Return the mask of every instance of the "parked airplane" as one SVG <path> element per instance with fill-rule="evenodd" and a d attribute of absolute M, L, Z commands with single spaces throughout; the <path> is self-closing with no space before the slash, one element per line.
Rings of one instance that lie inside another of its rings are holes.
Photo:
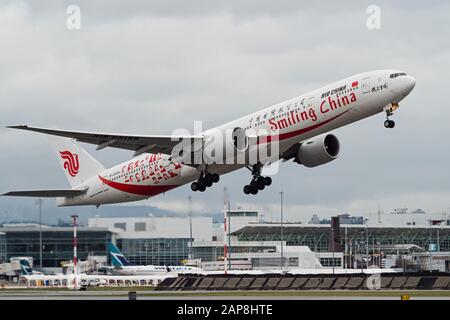
<path fill-rule="evenodd" d="M 30 265 L 27 260 L 21 260 L 19 261 L 20 265 L 21 275 L 29 275 L 33 274 L 33 271 Z"/>
<path fill-rule="evenodd" d="M 33 270 L 28 260 L 24 258 L 19 259 L 21 279 L 22 277 L 21 283 L 25 283 L 29 286 L 52 286 L 65 287 L 78 290 L 83 287 L 90 286 L 141 285 L 155 285 L 163 280 L 167 277 L 173 275 L 164 269 L 161 274 L 140 273 L 141 272 L 131 273 L 133 272 L 124 273 L 117 276 L 112 276 L 95 274 L 89 275 L 85 273 L 69 274 L 64 274 L 60 273 L 56 274 L 45 274 L 41 272 Z M 116 247 L 117 252 L 127 261 Z"/>
<path fill-rule="evenodd" d="M 33 270 L 28 260 L 26 259 L 20 259 L 19 261 L 21 273 L 22 276 L 26 275 L 39 274 L 43 274 L 42 272 L 38 272 Z"/>
<path fill-rule="evenodd" d="M 27 275 L 20 278 L 19 283 L 28 287 L 65 287 L 71 290 L 78 290 L 83 287 L 96 286 L 121 287 L 140 286 L 156 286 L 167 278 L 173 276 L 169 274 L 159 275 L 124 276 L 102 275 L 93 275 L 81 274 L 76 277 L 73 275 Z"/>
<path fill-rule="evenodd" d="M 385 128 L 393 128 L 395 123 L 390 118 L 401 102 L 415 87 L 415 79 L 402 71 L 394 70 L 379 70 L 359 74 L 285 101 L 196 135 L 174 135 L 170 136 L 130 135 L 69 131 L 32 127 L 21 125 L 8 127 L 18 129 L 40 132 L 52 136 L 57 155 L 69 181 L 72 189 L 14 191 L 3 194 L 9 196 L 56 197 L 59 206 L 96 205 L 134 201 L 145 199 L 189 183 L 193 191 L 202 191 L 219 181 L 220 175 L 246 167 L 250 169 L 253 179 L 244 189 L 245 194 L 255 194 L 271 184 L 272 178 L 262 176 L 262 168 L 279 160 L 286 161 L 290 159 L 309 168 L 319 166 L 334 160 L 339 156 L 340 143 L 337 137 L 327 132 L 382 112 L 386 113 Z M 136 158 L 107 169 L 77 144 L 74 140 L 97 145 L 97 150 L 109 147 L 132 150 Z M 261 149 L 274 150 L 266 156 L 260 156 Z M 224 152 L 222 158 L 216 155 Z"/>
<path fill-rule="evenodd" d="M 186 266 L 168 266 L 146 265 L 131 265 L 130 263 L 118 248 L 111 241 L 108 245 L 108 250 L 111 257 L 112 267 L 105 268 L 113 274 L 118 275 L 144 275 L 163 274 L 171 272 L 176 273 L 193 273 L 202 272 L 203 270 L 199 268 Z"/>

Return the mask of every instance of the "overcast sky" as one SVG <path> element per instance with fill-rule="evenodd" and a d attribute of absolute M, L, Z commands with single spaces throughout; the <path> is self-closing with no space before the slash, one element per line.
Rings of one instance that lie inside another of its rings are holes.
<path fill-rule="evenodd" d="M 325 217 L 340 213 L 367 214 L 377 211 L 379 202 L 386 213 L 397 207 L 421 208 L 430 213 L 450 212 L 450 147 L 447 139 L 450 135 L 450 109 L 448 101 L 450 62 L 450 3 L 446 1 L 409 1 L 400 3 L 356 1 L 301 5 L 296 1 L 105 1 L 4 1 L 0 5 L 0 193 L 15 189 L 66 188 L 68 184 L 44 135 L 4 129 L 4 125 L 21 124 L 80 130 L 144 134 L 169 134 L 178 127 L 193 130 L 193 121 L 202 120 L 206 129 L 359 72 L 385 68 L 401 69 L 415 77 L 418 83 L 393 118 L 397 122 L 394 130 L 383 128 L 384 115 L 380 114 L 335 131 L 343 146 L 339 159 L 321 167 L 310 169 L 291 163 L 283 164 L 271 187 L 255 196 L 245 196 L 241 188 L 251 180 L 247 170 L 232 173 L 222 178 L 220 183 L 203 193 L 192 194 L 197 213 L 219 212 L 222 206 L 223 188 L 227 187 L 233 206 L 262 209 L 269 218 L 278 216 L 279 191 L 284 190 L 286 215 L 289 220 L 307 222 L 313 213 Z M 185 212 L 190 186 L 185 186 L 142 203 L 177 212 Z M 0 222 L 6 209 L 12 217 L 26 214 L 34 205 L 34 199 L 0 198 Z M 112 150 L 95 151 L 92 146 L 85 147 L 107 167 L 130 158 L 131 152 Z M 68 5 L 78 5 L 81 10 L 81 30 L 69 30 L 66 26 Z M 366 25 L 368 17 L 366 10 L 373 3 L 381 8 L 381 30 L 369 30 Z M 54 212 L 66 219 L 68 212 L 65 208 Z M 46 200 L 46 209 L 55 208 L 54 200 Z"/>

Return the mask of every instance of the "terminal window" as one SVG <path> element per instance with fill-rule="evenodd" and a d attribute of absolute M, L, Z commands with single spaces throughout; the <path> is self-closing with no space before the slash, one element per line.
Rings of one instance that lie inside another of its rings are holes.
<path fill-rule="evenodd" d="M 298 267 L 299 265 L 299 261 L 298 257 L 290 257 L 288 261 L 289 261 L 288 264 L 289 262 L 289 266 L 293 266 Z"/>
<path fill-rule="evenodd" d="M 141 231 L 146 231 L 146 223 L 144 222 L 136 222 L 135 225 L 135 230 L 136 232 Z"/>
<path fill-rule="evenodd" d="M 323 267 L 332 267 L 333 265 L 333 258 L 320 258 L 320 262 Z M 334 258 L 334 266 L 337 267 L 341 267 L 341 259 L 339 258 Z"/>
<path fill-rule="evenodd" d="M 122 230 L 126 231 L 126 223 L 114 223 L 114 228 L 122 229 Z"/>

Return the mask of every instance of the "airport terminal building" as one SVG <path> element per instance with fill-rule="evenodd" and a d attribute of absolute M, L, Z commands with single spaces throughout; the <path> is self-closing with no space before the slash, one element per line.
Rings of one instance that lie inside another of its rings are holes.
<path fill-rule="evenodd" d="M 243 268 L 278 268 L 282 265 L 287 268 L 319 268 L 323 267 L 350 268 L 365 267 L 370 264 L 380 267 L 390 267 L 399 262 L 395 261 L 388 265 L 383 257 L 388 255 L 405 256 L 413 254 L 420 260 L 427 261 L 431 253 L 440 258 L 439 270 L 449 270 L 450 234 L 450 226 L 418 226 L 390 227 L 352 224 L 338 226 L 332 235 L 330 225 L 317 224 L 283 223 L 283 236 L 281 240 L 281 224 L 276 222 L 263 222 L 256 211 L 237 210 L 229 212 L 228 225 L 230 235 L 226 240 L 229 247 L 229 260 Z M 223 261 L 224 232 L 222 223 L 214 223 L 212 217 L 149 217 L 89 218 L 87 226 L 78 228 L 78 258 L 84 260 L 91 256 L 102 257 L 109 263 L 107 244 L 110 240 L 115 243 L 132 264 L 141 265 L 179 265 L 187 261 L 199 261 L 204 264 Z M 60 268 L 63 261 L 71 261 L 73 254 L 72 238 L 74 230 L 70 227 L 52 227 L 33 224 L 11 224 L 0 227 L 0 260 L 8 261 L 12 257 L 23 256 L 32 257 L 35 266 L 40 266 L 39 238 L 42 234 L 42 264 L 44 268 Z"/>
<path fill-rule="evenodd" d="M 41 227 L 37 224 L 5 224 L 0 230 L 0 258 L 2 255 L 2 247 L 4 248 L 3 255 L 6 261 L 13 257 L 31 257 L 35 267 L 41 266 L 39 245 L 42 241 L 42 268 L 62 268 L 61 262 L 66 262 L 73 259 L 73 228 L 69 227 L 52 227 L 43 225 Z M 107 243 L 113 239 L 113 233 L 106 228 L 78 227 L 78 259 L 82 260 L 86 260 L 88 256 L 106 256 Z"/>
<path fill-rule="evenodd" d="M 211 217 L 193 217 L 190 222 L 188 218 L 180 217 L 137 217 L 135 218 L 92 218 L 88 220 L 88 228 L 105 228 L 113 232 L 116 244 L 131 263 L 139 265 L 179 265 L 183 260 L 190 258 L 190 241 L 205 241 L 213 239 L 213 222 Z"/>
<path fill-rule="evenodd" d="M 6 236 L 4 232 L 0 232 L 0 264 L 5 262 L 7 261 L 6 246 Z"/>

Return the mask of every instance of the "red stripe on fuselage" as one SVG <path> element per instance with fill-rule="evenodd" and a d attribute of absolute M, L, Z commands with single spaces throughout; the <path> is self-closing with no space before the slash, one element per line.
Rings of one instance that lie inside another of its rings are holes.
<path fill-rule="evenodd" d="M 313 125 L 309 127 L 297 130 L 291 132 L 287 132 L 279 135 L 275 135 L 264 137 L 257 143 L 259 144 L 266 143 L 275 141 L 279 140 L 280 141 L 294 137 L 308 132 L 318 128 L 332 121 L 350 111 L 352 109 L 349 109 L 334 117 L 320 123 Z"/>
<path fill-rule="evenodd" d="M 133 194 L 145 196 L 154 196 L 172 189 L 178 187 L 178 185 L 140 185 L 120 183 L 108 180 L 104 178 L 99 175 L 99 179 L 105 184 L 117 190 Z"/>

